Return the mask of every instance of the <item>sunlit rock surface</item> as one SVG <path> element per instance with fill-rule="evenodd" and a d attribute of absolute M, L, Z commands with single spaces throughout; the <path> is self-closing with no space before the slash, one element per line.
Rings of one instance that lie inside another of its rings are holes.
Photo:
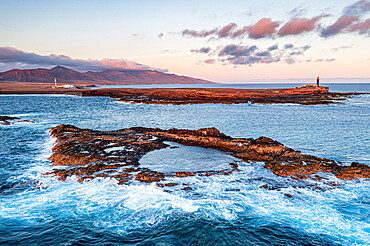
<path fill-rule="evenodd" d="M 316 173 L 331 173 L 340 179 L 370 178 L 370 169 L 367 165 L 353 162 L 350 166 L 339 165 L 336 161 L 303 154 L 267 137 L 261 137 L 257 139 L 233 138 L 225 135 L 215 128 L 207 128 L 196 130 L 173 129 L 167 130 L 140 127 L 128 128 L 116 131 L 97 131 L 78 128 L 72 125 L 59 125 L 50 129 L 51 135 L 57 138 L 50 159 L 55 167 L 54 171 L 47 173 L 51 175 L 57 175 L 62 180 L 74 175 L 78 177 L 79 181 L 91 180 L 98 177 L 109 177 L 117 179 L 119 184 L 129 183 L 135 180 L 148 183 L 155 182 L 160 186 L 175 186 L 175 183 L 166 183 L 166 179 L 170 177 L 184 177 L 200 175 L 228 175 L 239 170 L 237 161 L 233 160 L 220 168 L 216 164 L 214 168 L 207 167 L 203 170 L 197 167 L 192 170 L 188 168 L 171 168 L 159 171 L 155 168 L 149 169 L 150 165 L 140 165 L 140 159 L 148 152 L 172 147 L 164 141 L 176 142 L 183 145 L 210 148 L 225 152 L 234 157 L 247 162 L 265 162 L 265 168 L 269 169 L 275 174 L 281 176 L 290 176 L 294 179 L 313 179 L 319 181 L 323 178 Z M 156 160 L 156 166 L 159 166 L 160 160 Z"/>
<path fill-rule="evenodd" d="M 265 104 L 284 103 L 291 103 L 305 105 L 330 104 L 340 102 L 353 95 L 358 95 L 363 93 L 347 93 L 329 92 L 329 87 L 304 86 L 302 87 L 283 89 L 230 89 L 208 88 L 154 88 L 146 89 L 124 88 L 107 89 L 87 90 L 81 91 L 82 96 L 108 96 L 123 102 L 150 104 L 172 104 L 176 105 L 213 103 L 224 104 L 255 103 Z"/>

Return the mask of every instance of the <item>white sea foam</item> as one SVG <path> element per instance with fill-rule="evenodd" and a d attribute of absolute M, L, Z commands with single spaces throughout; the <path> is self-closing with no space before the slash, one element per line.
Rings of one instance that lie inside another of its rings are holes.
<path fill-rule="evenodd" d="M 119 146 L 117 147 L 112 147 L 104 149 L 104 150 L 106 153 L 110 153 L 116 151 L 121 151 L 126 150 L 128 149 L 124 146 Z"/>
<path fill-rule="evenodd" d="M 286 178 L 276 176 L 259 164 L 246 165 L 239 165 L 240 171 L 228 176 L 195 176 L 183 178 L 172 177 L 166 181 L 170 182 L 185 183 L 192 187 L 193 191 L 183 191 L 178 187 L 169 187 L 172 193 L 165 192 L 164 189 L 151 185 L 136 183 L 129 185 L 118 185 L 116 180 L 108 178 L 79 183 L 76 177 L 68 178 L 66 182 L 58 181 L 55 177 L 27 174 L 33 178 L 37 179 L 43 184 L 39 190 L 28 191 L 21 195 L 1 200 L 0 217 L 5 218 L 19 219 L 28 223 L 38 223 L 40 220 L 44 222 L 56 217 L 90 217 L 95 226 L 113 230 L 121 234 L 136 228 L 149 226 L 158 223 L 175 213 L 196 213 L 200 216 L 210 217 L 216 220 L 221 219 L 234 220 L 247 215 L 263 217 L 266 222 L 271 221 L 284 224 L 311 233 L 326 234 L 336 238 L 340 241 L 357 242 L 362 245 L 370 242 L 368 236 L 370 225 L 368 219 L 361 220 L 361 218 L 344 216 L 337 208 L 340 204 L 351 203 L 369 189 L 369 185 L 365 182 L 347 182 L 343 188 L 337 188 L 323 192 L 307 188 L 293 188 L 288 186 L 275 190 L 270 190 L 258 188 L 267 181 L 253 179 L 262 176 L 274 183 L 286 183 Z M 43 173 L 46 169 L 42 166 L 31 170 Z M 51 147 L 54 139 L 50 139 L 47 146 Z M 286 198 L 285 193 L 291 194 L 293 198 Z M 46 152 L 43 158 L 47 157 Z"/>

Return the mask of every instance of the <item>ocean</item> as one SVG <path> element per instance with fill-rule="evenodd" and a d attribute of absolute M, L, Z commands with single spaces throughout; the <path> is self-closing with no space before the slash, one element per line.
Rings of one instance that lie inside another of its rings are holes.
<path fill-rule="evenodd" d="M 114 130 L 138 126 L 148 127 L 196 129 L 208 127 L 215 127 L 225 134 L 235 138 L 255 138 L 266 136 L 303 153 L 336 160 L 347 166 L 353 161 L 370 165 L 370 95 L 353 96 L 342 104 L 304 106 L 292 104 L 276 104 L 272 105 L 244 104 L 152 105 L 123 103 L 107 97 L 81 97 L 65 95 L 1 95 L 0 100 L 0 115 L 12 116 L 36 122 L 17 122 L 11 125 L 0 125 L 0 245 L 370 245 L 370 180 L 343 181 L 330 174 L 320 174 L 326 180 L 341 184 L 336 188 L 329 188 L 317 181 L 299 180 L 277 176 L 263 167 L 263 163 L 239 163 L 240 171 L 227 176 L 194 176 L 183 178 L 172 177 L 169 181 L 186 183 L 194 189 L 185 191 L 174 187 L 160 188 L 153 184 L 134 182 L 129 185 L 118 185 L 115 179 L 104 178 L 82 183 L 78 182 L 76 177 L 69 177 L 66 182 L 44 174 L 52 169 L 52 163 L 48 160 L 55 139 L 50 136 L 48 129 L 59 124 L 72 124 L 78 127 L 101 130 Z M 191 170 L 202 168 L 222 167 L 231 157 L 219 151 L 194 147 L 182 146 L 173 153 L 160 150 L 151 152 L 142 158 L 142 165 L 161 171 Z M 219 85 L 192 85 L 180 87 L 254 88 L 280 88 L 297 86 L 290 84 L 245 84 Z M 370 92 L 370 84 L 348 84 L 327 84 L 331 91 L 349 91 Z M 266 183 L 277 188 L 273 190 L 259 188 Z M 146 85 L 141 87 L 175 87 L 172 85 Z M 312 189 L 314 183 L 324 190 Z M 285 193 L 291 194 L 292 198 L 285 197 Z"/>
<path fill-rule="evenodd" d="M 116 88 L 222 88 L 245 89 L 262 89 L 285 88 L 290 88 L 299 87 L 309 83 L 221 83 L 219 84 L 149 84 L 127 85 L 98 85 L 94 87 L 91 87 L 91 89 Z M 370 92 L 370 83 L 320 83 L 321 86 L 328 86 L 331 92 Z"/>

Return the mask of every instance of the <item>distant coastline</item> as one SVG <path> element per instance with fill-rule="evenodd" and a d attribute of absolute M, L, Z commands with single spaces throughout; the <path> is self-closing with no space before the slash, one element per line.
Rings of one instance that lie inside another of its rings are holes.
<path fill-rule="evenodd" d="M 132 103 L 157 104 L 202 104 L 206 103 L 227 104 L 250 103 L 270 104 L 281 103 L 292 103 L 306 105 L 340 103 L 347 98 L 355 95 L 370 94 L 365 92 L 329 92 L 329 87 L 317 86 L 312 85 L 289 88 L 257 89 L 241 89 L 219 88 L 202 88 L 201 85 L 196 88 L 105 88 L 101 89 L 97 88 L 82 87 L 70 88 L 54 88 L 50 84 L 42 83 L 12 82 L 7 83 L 0 83 L 0 94 L 64 94 L 80 96 L 95 97 L 107 96 L 120 101 Z"/>
<path fill-rule="evenodd" d="M 13 82 L 36 83 L 54 83 L 55 79 L 59 84 L 84 85 L 128 84 L 157 84 L 155 83 L 164 84 L 203 84 L 216 83 L 214 82 L 188 76 L 184 76 L 162 72 L 154 70 L 139 70 L 131 69 L 133 70 L 112 69 L 95 72 L 90 71 L 82 73 L 62 66 L 57 66 L 51 69 L 46 69 L 42 68 L 36 69 L 14 69 L 0 73 L 0 82 Z"/>

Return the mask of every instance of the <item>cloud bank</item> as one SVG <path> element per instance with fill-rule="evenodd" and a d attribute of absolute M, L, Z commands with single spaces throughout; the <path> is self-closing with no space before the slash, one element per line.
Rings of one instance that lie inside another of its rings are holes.
<path fill-rule="evenodd" d="M 230 45 L 220 46 L 215 49 L 211 50 L 207 53 L 211 58 L 202 61 L 198 64 L 220 64 L 224 65 L 229 64 L 233 65 L 234 67 L 243 66 L 252 66 L 256 64 L 284 63 L 288 64 L 292 64 L 302 62 L 332 62 L 336 60 L 332 58 L 322 58 L 314 60 L 311 59 L 307 60 L 303 60 L 305 52 L 312 47 L 309 45 L 299 46 L 295 46 L 292 44 L 284 44 L 281 48 L 276 44 L 266 48 L 267 49 L 261 49 L 254 45 L 250 46 L 246 45 L 228 44 Z"/>
<path fill-rule="evenodd" d="M 355 16 L 349 16 L 345 15 L 345 16 L 340 17 L 335 23 L 325 28 L 321 31 L 321 36 L 323 37 L 327 37 L 335 35 L 350 27 L 353 23 L 357 22 L 358 24 L 359 18 Z"/>
<path fill-rule="evenodd" d="M 182 36 L 189 37 L 206 37 L 215 36 L 219 38 L 242 38 L 248 35 L 249 38 L 254 39 L 258 39 L 275 36 L 280 36 L 295 35 L 300 34 L 304 32 L 309 32 L 314 30 L 317 26 L 319 20 L 330 15 L 322 14 L 311 19 L 301 18 L 294 18 L 290 20 L 286 23 L 279 29 L 277 28 L 280 26 L 280 22 L 274 21 L 270 18 L 263 18 L 258 21 L 255 24 L 238 28 L 237 24 L 231 23 L 225 26 L 219 28 L 215 28 L 208 30 L 204 30 L 198 31 L 194 30 L 186 29 L 182 31 Z"/>
<path fill-rule="evenodd" d="M 220 28 L 214 28 L 210 30 L 204 30 L 198 31 L 194 30 L 186 29 L 182 31 L 182 36 L 189 37 L 204 37 L 215 36 L 219 38 L 238 38 L 243 37 L 246 35 L 253 39 L 258 39 L 266 37 L 271 35 L 275 33 L 277 28 L 280 24 L 271 20 L 270 18 L 263 18 L 254 24 L 249 26 L 245 26 L 239 29 L 236 23 L 231 23 Z"/>
<path fill-rule="evenodd" d="M 366 34 L 370 37 L 370 19 L 363 20 L 359 17 L 370 12 L 370 0 L 360 0 L 348 6 L 343 9 L 343 15 L 337 19 L 337 21 L 331 25 L 327 27 L 322 29 L 320 35 L 323 37 L 330 37 L 336 35 L 340 33 L 350 33 L 355 32 L 361 34 Z"/>
<path fill-rule="evenodd" d="M 277 35 L 281 36 L 294 35 L 300 34 L 304 32 L 309 32 L 314 30 L 317 26 L 318 21 L 323 18 L 328 16 L 330 15 L 323 14 L 310 19 L 302 18 L 295 18 L 289 21 L 283 26 L 281 27 L 277 33 Z"/>
<path fill-rule="evenodd" d="M 344 8 L 343 11 L 344 15 L 359 16 L 360 16 L 367 13 L 368 12 L 370 12 L 370 1 L 365 0 L 361 0 L 356 2 L 355 3 Z"/>
<path fill-rule="evenodd" d="M 115 59 L 105 58 L 100 60 L 92 59 L 87 60 L 79 59 L 74 59 L 70 57 L 63 55 L 57 55 L 53 54 L 46 56 L 26 52 L 10 47 L 0 47 L 0 67 L 14 68 L 25 67 L 48 67 L 55 66 L 59 65 L 68 67 L 82 72 L 87 71 L 100 71 L 108 69 L 119 69 L 142 70 L 160 70 L 158 69 L 154 69 L 149 66 L 137 63 L 133 61 L 129 61 L 124 59 Z"/>
<path fill-rule="evenodd" d="M 246 65 L 251 66 L 255 64 L 261 64 L 275 63 L 279 62 L 291 64 L 297 62 L 297 57 L 303 55 L 303 53 L 312 47 L 308 45 L 295 47 L 293 44 L 287 44 L 280 48 L 276 45 L 271 46 L 266 49 L 261 49 L 254 45 L 250 46 L 239 45 L 233 44 L 229 44 L 229 45 L 217 47 L 219 48 L 210 54 L 217 57 L 219 62 L 226 64 L 231 64 L 237 66 L 242 65 Z M 217 60 L 213 59 L 207 59 L 208 60 L 203 61 L 208 64 L 215 64 Z M 327 60 L 322 59 L 323 62 Z M 212 60 L 212 62 L 208 61 Z"/>
<path fill-rule="evenodd" d="M 252 39 L 272 38 L 288 36 L 289 35 L 299 35 L 305 33 L 317 31 L 321 37 L 326 38 L 342 33 L 348 33 L 369 34 L 370 37 L 370 19 L 362 20 L 361 16 L 370 12 L 370 0 L 360 0 L 348 6 L 343 9 L 343 15 L 338 18 L 334 23 L 326 27 L 321 27 L 320 22 L 321 19 L 331 16 L 330 14 L 322 14 L 309 19 L 294 17 L 285 22 L 275 21 L 268 17 L 259 19 L 255 24 L 241 27 L 239 28 L 236 23 L 231 23 L 221 27 L 219 27 L 197 31 L 197 30 L 186 29 L 182 31 L 182 36 L 187 37 L 193 37 L 202 38 L 206 37 L 219 38 L 231 38 L 229 39 L 243 38 L 247 36 Z M 295 14 L 298 10 L 294 10 Z"/>

